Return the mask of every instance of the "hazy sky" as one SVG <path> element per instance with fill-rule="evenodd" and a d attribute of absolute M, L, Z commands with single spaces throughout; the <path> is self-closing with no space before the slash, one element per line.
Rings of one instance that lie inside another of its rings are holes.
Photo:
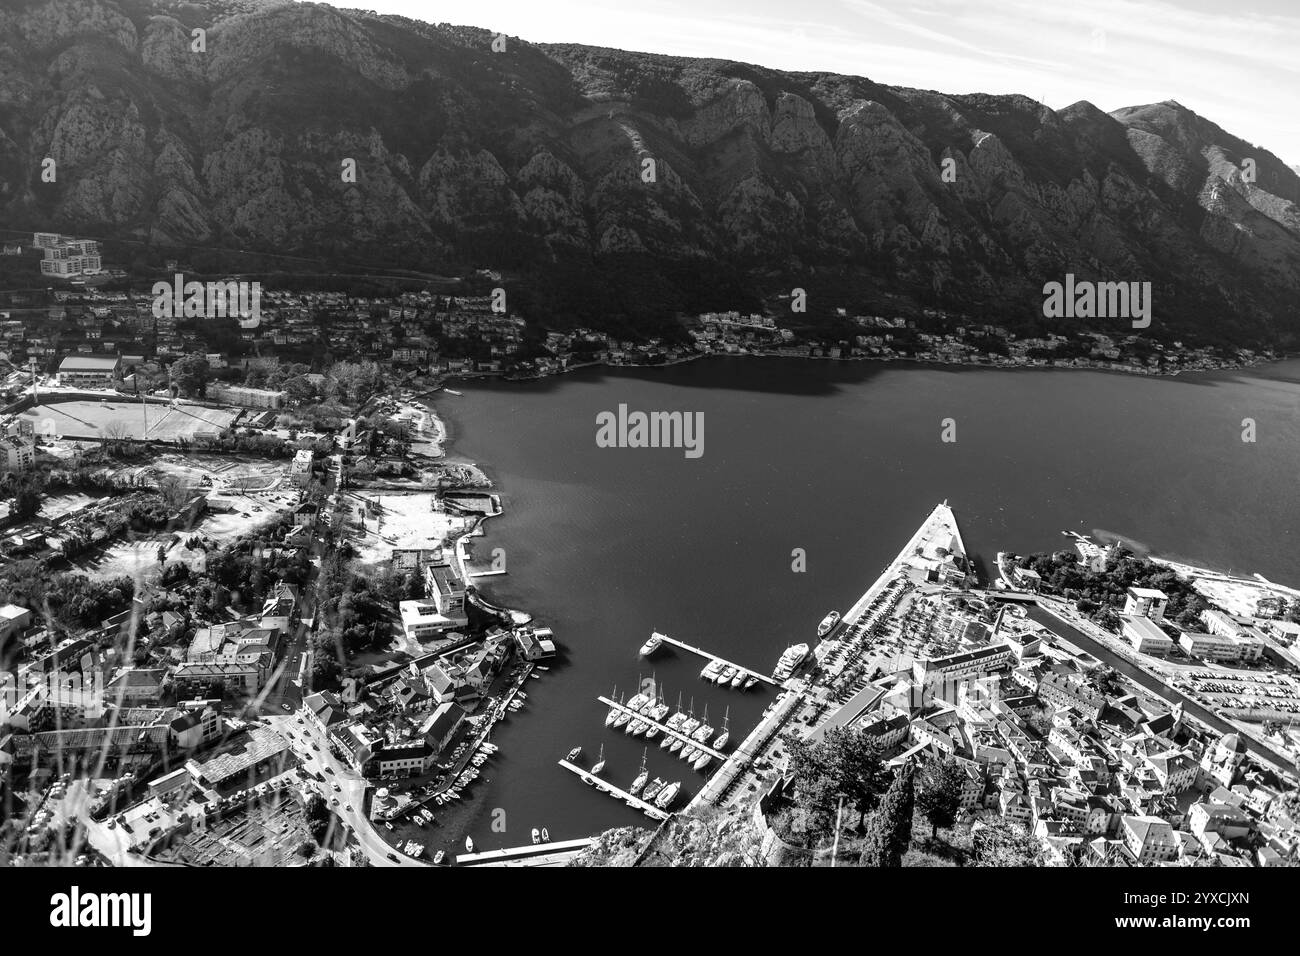
<path fill-rule="evenodd" d="M 1290 164 L 1300 165 L 1300 1 L 1286 0 L 915 0 L 628 0 L 596 6 L 589 0 L 337 0 L 335 6 L 364 8 L 429 21 L 479 26 L 536 42 L 566 41 L 652 52 L 731 59 L 791 70 L 823 70 L 868 76 L 878 82 L 952 92 L 1025 93 L 1058 109 L 1085 98 L 1104 110 L 1173 98 L 1249 142 L 1266 147 Z"/>

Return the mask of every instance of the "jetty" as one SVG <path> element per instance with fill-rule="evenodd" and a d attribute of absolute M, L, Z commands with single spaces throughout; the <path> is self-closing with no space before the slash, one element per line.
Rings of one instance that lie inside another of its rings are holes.
<path fill-rule="evenodd" d="M 583 780 L 601 784 L 610 792 L 624 800 L 627 804 L 640 810 L 653 819 L 661 821 L 667 819 L 671 814 L 648 802 L 643 800 L 597 776 L 596 776 L 566 760 L 560 760 L 559 765 L 576 774 Z"/>
<path fill-rule="evenodd" d="M 597 700 L 609 707 L 613 708 L 630 715 L 632 721 L 639 720 L 658 728 L 661 733 L 680 740 L 684 743 L 720 761 L 727 759 L 725 754 L 714 749 L 706 743 L 702 743 L 684 734 L 670 728 L 665 724 L 653 720 L 646 715 L 638 712 L 613 699 L 602 696 L 598 696 Z"/>
<path fill-rule="evenodd" d="M 708 660 L 716 660 L 737 670 L 744 672 L 747 677 L 752 676 L 775 687 L 781 686 L 777 681 L 768 676 L 720 657 L 695 646 L 690 645 L 666 635 L 658 635 L 665 641 L 677 647 L 700 656 Z"/>
<path fill-rule="evenodd" d="M 516 847 L 456 855 L 455 862 L 459 865 L 532 866 L 551 865 L 562 865 L 581 852 L 594 841 L 592 837 L 573 840 L 524 845 Z"/>

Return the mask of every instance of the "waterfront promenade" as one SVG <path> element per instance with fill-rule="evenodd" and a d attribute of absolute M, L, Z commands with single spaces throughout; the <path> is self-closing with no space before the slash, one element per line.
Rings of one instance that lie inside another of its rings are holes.
<path fill-rule="evenodd" d="M 764 764 L 768 773 L 781 758 L 779 731 L 793 720 L 799 719 L 810 733 L 827 721 L 835 721 L 843 708 L 839 707 L 824 716 L 830 704 L 829 688 L 819 680 L 826 675 L 816 672 L 807 679 L 791 678 L 784 683 L 785 691 L 765 713 L 759 723 L 694 797 L 688 809 L 741 798 L 761 786 L 761 776 L 755 765 Z M 855 624 L 864 618 L 893 581 L 903 574 L 919 549 L 930 554 L 937 547 L 949 547 L 965 554 L 954 512 L 945 500 L 935 507 L 892 561 L 870 585 L 844 616 L 842 634 L 850 632 Z M 861 709 L 859 698 L 855 696 L 845 706 Z"/>

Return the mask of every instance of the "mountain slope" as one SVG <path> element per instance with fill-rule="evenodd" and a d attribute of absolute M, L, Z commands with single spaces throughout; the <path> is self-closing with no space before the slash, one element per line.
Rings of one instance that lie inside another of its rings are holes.
<path fill-rule="evenodd" d="M 527 276 L 525 301 L 542 320 L 660 322 L 676 309 L 756 306 L 760 298 L 807 287 L 814 318 L 841 306 L 879 310 L 936 307 L 968 311 L 994 323 L 1041 329 L 1042 284 L 1064 276 L 1154 283 L 1157 336 L 1294 346 L 1300 325 L 1300 177 L 1281 162 L 1171 101 L 1106 114 L 1083 102 L 1057 112 L 1023 96 L 950 95 L 880 85 L 868 79 L 511 39 L 499 53 L 485 31 L 272 0 L 7 0 L 0 12 L 0 219 L 10 228 L 53 228 L 144 242 L 147 257 L 170 247 L 231 247 L 437 271 L 488 264 Z M 58 182 L 41 182 L 43 158 L 57 160 Z M 357 182 L 344 182 L 339 170 L 349 157 L 357 162 Z M 189 49 L 194 28 L 206 29 L 206 53 Z M 1253 183 L 1241 175 L 1246 158 L 1256 163 Z"/>

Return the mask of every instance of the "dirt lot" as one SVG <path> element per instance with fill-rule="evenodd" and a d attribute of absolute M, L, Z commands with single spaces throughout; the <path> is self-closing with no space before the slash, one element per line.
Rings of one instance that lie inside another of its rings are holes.
<path fill-rule="evenodd" d="M 77 401 L 40 405 L 21 413 L 21 418 L 31 421 L 38 433 L 78 439 L 98 439 L 116 431 L 122 437 L 137 438 L 146 437 L 145 427 L 146 415 L 148 423 L 147 437 L 156 440 L 173 441 L 182 437 L 191 438 L 202 430 L 222 430 L 228 427 L 240 413 L 240 409 L 217 409 L 181 403 L 170 406 L 161 402 L 150 402 L 146 408 L 139 402 L 116 399 L 100 401 Z"/>

